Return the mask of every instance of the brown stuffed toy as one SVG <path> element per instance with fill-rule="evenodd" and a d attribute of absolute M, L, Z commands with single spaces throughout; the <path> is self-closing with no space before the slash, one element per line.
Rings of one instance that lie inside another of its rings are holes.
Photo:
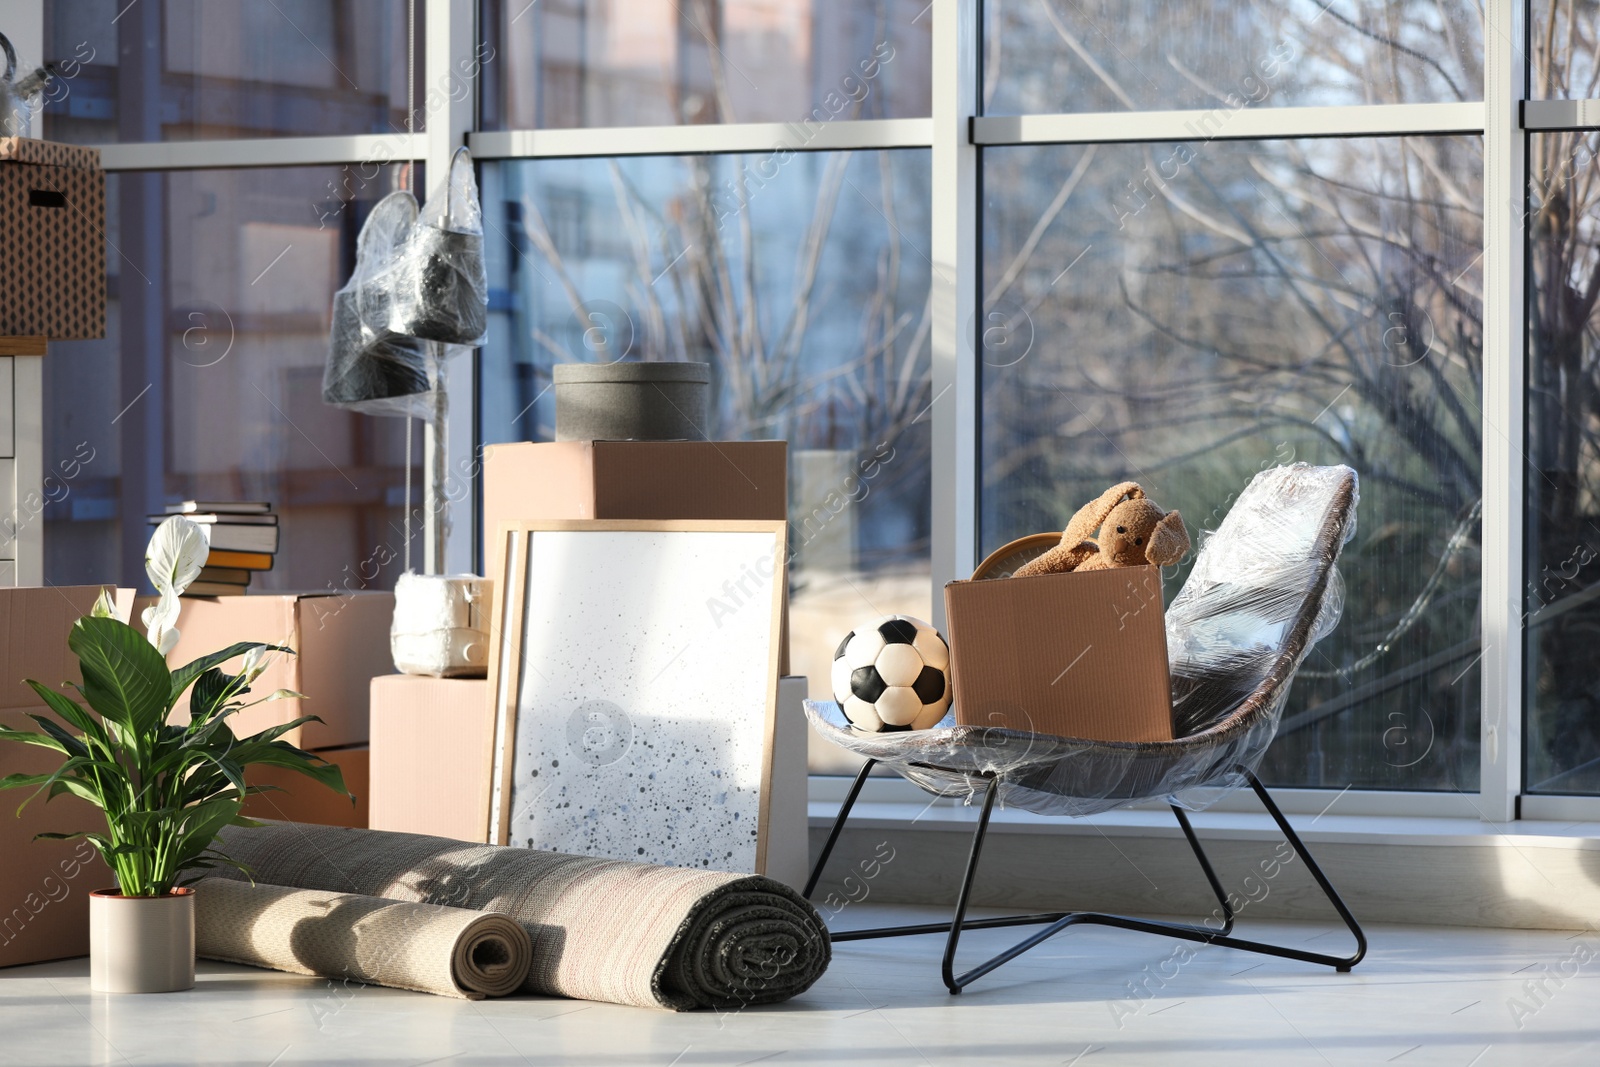
<path fill-rule="evenodd" d="M 1116 485 L 1077 512 L 1067 526 L 1059 544 L 1013 572 L 1016 577 L 1075 571 L 1086 571 L 1153 564 L 1163 566 L 1177 563 L 1190 548 L 1190 540 L 1178 511 L 1164 513 L 1147 498 L 1138 483 L 1126 482 Z M 1095 529 L 1101 530 L 1099 540 L 1094 539 Z"/>

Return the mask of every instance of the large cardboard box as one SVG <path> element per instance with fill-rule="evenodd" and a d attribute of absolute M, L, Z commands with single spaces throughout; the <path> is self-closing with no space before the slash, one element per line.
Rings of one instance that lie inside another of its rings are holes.
<path fill-rule="evenodd" d="M 1169 676 L 1159 567 L 1144 567 L 948 583 L 945 588 L 956 721 L 962 725 L 998 727 L 1093 740 L 1148 741 L 1172 740 Z"/>
<path fill-rule="evenodd" d="M 15 790 L 0 793 L 0 967 L 86 955 L 88 951 L 88 893 L 115 885 L 114 877 L 87 841 L 34 841 L 34 835 L 43 832 L 105 831 L 102 814 L 86 801 L 64 795 L 46 802 L 43 796 L 33 799 L 17 817 L 16 810 L 31 791 Z M 0 742 L 0 777 L 14 773 L 37 774 L 55 770 L 63 757 L 46 749 Z M 54 718 L 44 707 L 0 710 L 0 723 L 19 729 L 38 730 L 37 724 L 26 716 L 28 711 Z"/>
<path fill-rule="evenodd" d="M 445 678 L 391 674 L 373 678 L 370 684 L 370 737 L 371 763 L 369 825 L 374 829 L 411 832 L 478 842 L 486 840 L 493 722 L 487 679 Z"/>
<path fill-rule="evenodd" d="M 43 702 L 24 680 L 30 678 L 58 690 L 65 682 L 81 682 L 77 660 L 66 644 L 74 622 L 90 613 L 101 591 L 101 586 L 0 587 L 0 709 L 34 708 Z"/>
<path fill-rule="evenodd" d="M 18 790 L 0 793 L 0 967 L 87 954 L 87 893 L 113 884 L 115 880 L 88 842 L 32 841 L 36 833 L 104 829 L 100 813 L 90 804 L 69 796 L 32 800 L 17 818 L 16 811 L 29 792 Z M 55 719 L 23 680 L 30 677 L 52 687 L 81 680 L 77 663 L 66 644 L 73 622 L 90 612 L 101 588 L 97 586 L 0 588 L 0 723 L 19 729 L 38 730 L 29 712 Z M 0 777 L 15 773 L 36 774 L 56 770 L 62 757 L 46 749 L 0 742 Z"/>
<path fill-rule="evenodd" d="M 497 583 L 503 582 L 501 524 L 526 519 L 717 519 L 786 521 L 788 517 L 787 441 L 570 441 L 566 442 L 522 442 L 488 446 L 483 453 L 483 518 L 485 575 Z M 780 674 L 789 673 L 788 606 L 786 594 L 780 636 Z"/>
<path fill-rule="evenodd" d="M 246 800 L 242 813 L 253 818 L 279 820 L 320 825 L 362 828 L 368 827 L 370 804 L 369 746 L 363 746 L 318 751 L 316 755 L 340 768 L 347 787 L 354 796 L 354 801 L 301 774 L 277 767 L 254 766 L 246 770 L 246 782 L 252 785 L 271 785 L 283 790 L 254 795 Z"/>
<path fill-rule="evenodd" d="M 283 700 L 260 704 L 240 712 L 233 722 L 234 732 L 244 735 L 311 713 L 324 719 L 289 732 L 282 738 L 302 748 L 316 750 L 347 747 L 367 742 L 368 687 L 372 678 L 393 672 L 389 635 L 393 612 L 392 592 L 362 591 L 337 594 L 255 594 L 242 596 L 185 598 L 177 624 L 182 637 L 168 659 L 176 667 L 244 640 L 294 648 L 296 656 L 279 655 L 252 687 L 251 697 L 261 697 L 283 687 L 306 695 L 306 700 Z M 187 693 L 174 711 L 179 721 L 187 721 Z M 140 613 L 154 598 L 140 598 L 135 607 Z M 233 674 L 241 667 L 237 659 L 222 667 Z"/>
<path fill-rule="evenodd" d="M 97 149 L 13 137 L 0 139 L 0 232 L 6 236 L 5 254 L 0 257 L 0 336 L 64 338 L 97 338 L 105 335 L 106 295 L 105 181 Z"/>
<path fill-rule="evenodd" d="M 787 443 L 783 441 L 730 442 L 692 441 L 574 441 L 568 442 L 499 444 L 485 448 L 483 498 L 486 576 L 499 579 L 500 524 L 527 519 L 787 519 Z"/>

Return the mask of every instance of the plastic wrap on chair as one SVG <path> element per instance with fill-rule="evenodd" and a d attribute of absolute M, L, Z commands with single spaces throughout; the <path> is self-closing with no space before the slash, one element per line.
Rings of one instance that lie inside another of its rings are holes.
<path fill-rule="evenodd" d="M 1244 781 L 1240 768 L 1255 770 L 1275 734 L 1294 674 L 1313 644 L 1337 626 L 1344 602 L 1336 564 L 1341 549 L 1354 534 L 1359 482 L 1351 468 L 1297 465 L 1266 470 L 1253 479 L 1215 532 L 1202 537 L 1194 568 L 1166 615 L 1176 741 L 1112 742 L 1065 738 L 997 728 L 954 725 L 953 715 L 931 730 L 888 733 L 856 732 L 835 702 L 806 702 L 807 717 L 822 736 L 857 754 L 878 760 L 932 794 L 971 797 L 984 779 L 997 779 L 1001 802 L 1047 815 L 1082 816 L 1160 797 L 1190 808 L 1202 808 Z"/>

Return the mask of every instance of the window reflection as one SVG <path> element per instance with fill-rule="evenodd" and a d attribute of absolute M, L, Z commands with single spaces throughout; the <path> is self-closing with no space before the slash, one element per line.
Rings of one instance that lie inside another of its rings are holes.
<path fill-rule="evenodd" d="M 634 0 L 485 0 L 482 18 L 497 59 L 485 67 L 483 110 L 486 129 L 559 128 L 914 117 L 929 114 L 931 12 L 926 0 L 689 0 L 645 3 Z"/>
<path fill-rule="evenodd" d="M 46 58 L 56 64 L 60 78 L 46 93 L 42 132 L 49 139 L 79 143 L 250 138 L 398 132 L 406 130 L 408 3 L 395 0 L 146 0 L 53 0 L 45 5 Z M 420 72 L 424 20 L 417 17 L 416 54 Z M 423 129 L 426 117 L 419 108 L 415 128 Z"/>
<path fill-rule="evenodd" d="M 553 437 L 552 363 L 596 359 L 691 359 L 712 363 L 715 398 L 710 436 L 725 439 L 787 439 L 791 458 L 791 624 L 794 671 L 810 677 L 813 696 L 827 694 L 832 655 L 841 636 L 866 619 L 901 612 L 927 618 L 930 612 L 930 407 L 928 155 L 924 150 L 870 153 L 794 153 L 768 167 L 774 156 L 672 157 L 503 163 L 483 170 L 494 322 L 483 362 L 482 414 L 485 443 Z M 831 748 L 813 753 L 814 770 L 839 769 L 849 758 Z"/>
<path fill-rule="evenodd" d="M 1178 507 L 1201 539 L 1257 470 L 1287 462 L 1347 463 L 1362 475 L 1361 530 L 1342 557 L 1349 607 L 1339 628 L 1316 648 L 1300 673 L 1264 773 L 1286 785 L 1475 790 L 1478 776 L 1478 553 L 1482 364 L 1480 351 L 1481 139 L 1442 137 L 997 149 L 984 152 L 982 548 L 1061 526 L 1081 503 L 1124 478 L 1140 481 L 1164 508 Z"/>
<path fill-rule="evenodd" d="M 1529 139 L 1531 289 L 1528 300 L 1528 436 L 1525 625 L 1526 632 L 1527 786 L 1530 792 L 1600 793 L 1600 674 L 1593 651 L 1600 622 L 1600 401 L 1595 382 L 1598 369 L 1596 295 L 1600 281 L 1593 256 L 1600 243 L 1599 204 L 1592 183 L 1600 135 L 1590 132 L 1532 134 Z"/>
<path fill-rule="evenodd" d="M 989 114 L 1156 110 L 1221 109 L 1226 113 L 1257 106 L 1306 106 L 1436 102 L 1483 99 L 1482 5 L 1417 3 L 1406 0 L 1359 0 L 1334 4 L 1318 0 L 1239 0 L 1176 4 L 1166 0 L 985 0 L 984 102 Z"/>
<path fill-rule="evenodd" d="M 333 167 L 114 175 L 108 184 L 108 330 L 104 340 L 55 342 L 45 363 L 45 469 L 77 464 L 64 496 L 44 508 L 47 583 L 143 582 L 144 516 L 182 499 L 270 500 L 280 516 L 282 543 L 274 568 L 251 583 L 259 591 L 390 587 L 404 560 L 404 421 L 353 414 L 325 405 L 320 397 L 332 295 L 353 267 L 354 237 L 369 208 L 399 180 L 399 168 L 381 168 L 360 188 Z M 420 524 L 411 529 L 420 550 Z"/>

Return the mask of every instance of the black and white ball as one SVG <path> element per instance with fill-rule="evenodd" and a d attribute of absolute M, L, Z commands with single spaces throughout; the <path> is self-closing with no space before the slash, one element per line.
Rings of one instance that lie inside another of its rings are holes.
<path fill-rule="evenodd" d="M 837 648 L 831 675 L 833 694 L 854 727 L 867 732 L 931 729 L 943 718 L 951 702 L 948 647 L 942 636 L 928 623 L 906 615 L 893 615 L 850 632 Z"/>

